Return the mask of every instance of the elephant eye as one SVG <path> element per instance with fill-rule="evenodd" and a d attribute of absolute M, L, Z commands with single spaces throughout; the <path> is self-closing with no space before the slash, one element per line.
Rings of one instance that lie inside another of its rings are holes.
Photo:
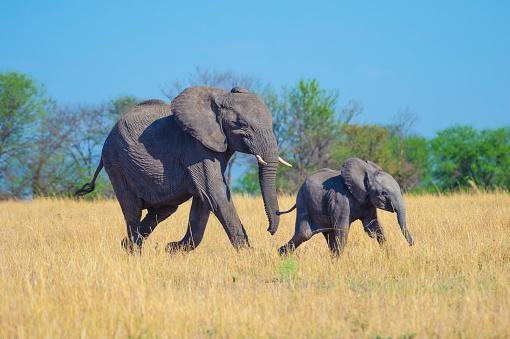
<path fill-rule="evenodd" d="M 245 121 L 241 120 L 237 120 L 237 122 L 236 123 L 239 128 L 246 129 L 248 128 L 248 124 Z"/>

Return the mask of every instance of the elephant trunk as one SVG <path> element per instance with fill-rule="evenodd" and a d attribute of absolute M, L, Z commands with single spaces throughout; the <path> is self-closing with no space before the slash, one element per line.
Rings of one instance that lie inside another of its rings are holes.
<path fill-rule="evenodd" d="M 400 197 L 395 205 L 395 209 L 397 214 L 397 219 L 402 233 L 405 238 L 410 246 L 411 246 L 415 243 L 414 242 L 410 233 L 407 227 L 406 220 L 406 209 L 403 200 L 404 199 Z"/>
<path fill-rule="evenodd" d="M 279 217 L 277 214 L 279 207 L 277 198 L 276 185 L 276 173 L 278 165 L 278 162 L 270 162 L 266 165 L 259 165 L 259 181 L 263 198 L 265 211 L 269 222 L 268 232 L 272 235 L 276 233 L 279 223 Z"/>
<path fill-rule="evenodd" d="M 276 214 L 279 209 L 276 188 L 276 174 L 278 166 L 278 150 L 275 138 L 272 131 L 265 131 L 259 136 L 262 141 L 259 145 L 262 145 L 256 154 L 257 154 L 264 160 L 259 162 L 259 182 L 263 199 L 265 211 L 269 222 L 268 232 L 272 235 L 276 233 L 279 223 L 279 216 Z"/>

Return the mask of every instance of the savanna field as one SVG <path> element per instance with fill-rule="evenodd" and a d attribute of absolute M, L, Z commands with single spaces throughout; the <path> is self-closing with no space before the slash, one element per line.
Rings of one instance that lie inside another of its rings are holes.
<path fill-rule="evenodd" d="M 288 240 L 293 233 L 295 212 L 282 217 L 279 230 L 273 238 L 266 231 L 267 223 L 260 198 L 236 196 L 235 203 L 249 235 L 252 248 L 236 253 L 216 218 L 211 216 L 202 245 L 192 253 L 168 255 L 164 250 L 165 243 L 182 238 L 187 224 L 189 204 L 181 206 L 176 214 L 160 224 L 147 242 L 142 256 L 128 256 L 119 246 L 126 233 L 123 218 L 116 200 L 81 201 L 44 199 L 24 202 L 0 202 L 1 239 L 0 246 L 0 338 L 39 338 L 114 337 L 118 338 L 189 337 L 330 337 L 409 338 L 413 337 L 498 338 L 510 337 L 510 193 L 493 193 L 406 197 L 408 208 L 408 224 L 417 245 L 408 247 L 399 230 L 395 215 L 379 211 L 388 241 L 382 248 L 372 239 L 365 235 L 359 222 L 353 223 L 345 252 L 339 260 L 330 258 L 324 238 L 318 234 L 302 245 L 292 257 L 280 258 L 276 249 Z M 294 197 L 280 197 L 281 209 L 292 206 Z"/>

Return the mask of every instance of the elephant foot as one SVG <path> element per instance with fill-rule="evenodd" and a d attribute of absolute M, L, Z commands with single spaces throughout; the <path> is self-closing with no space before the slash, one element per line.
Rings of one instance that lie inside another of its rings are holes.
<path fill-rule="evenodd" d="M 377 241 L 380 246 L 383 246 L 385 244 L 386 240 L 384 236 L 382 236 L 378 235 L 376 238 Z"/>
<path fill-rule="evenodd" d="M 237 241 L 233 241 L 232 244 L 235 250 L 238 251 L 251 248 L 251 246 L 248 240 L 249 239 L 241 239 Z"/>
<path fill-rule="evenodd" d="M 139 245 L 136 244 L 126 237 L 124 238 L 123 238 L 121 242 L 121 246 L 128 254 L 132 255 L 137 254 L 141 254 L 141 250 L 142 248 L 141 244 Z"/>
<path fill-rule="evenodd" d="M 168 253 L 173 254 L 171 253 L 182 252 L 188 252 L 194 250 L 195 248 L 196 247 L 191 244 L 187 243 L 175 242 L 171 242 L 166 245 L 165 250 Z"/>
<path fill-rule="evenodd" d="M 293 253 L 293 249 L 288 245 L 283 245 L 285 246 L 281 246 L 278 250 L 278 254 L 281 256 L 286 256 Z"/>

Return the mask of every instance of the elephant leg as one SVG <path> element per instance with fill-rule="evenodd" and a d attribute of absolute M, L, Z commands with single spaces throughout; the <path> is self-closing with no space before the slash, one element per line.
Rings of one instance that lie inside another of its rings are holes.
<path fill-rule="evenodd" d="M 133 254 L 135 250 L 139 250 L 143 240 L 140 234 L 140 222 L 142 211 L 142 204 L 140 200 L 127 186 L 121 172 L 115 169 L 111 169 L 107 172 L 113 187 L 118 201 L 125 219 L 127 230 L 127 236 L 121 242 L 121 247 L 125 249 L 129 253 Z"/>
<path fill-rule="evenodd" d="M 245 229 L 241 222 L 231 199 L 228 199 L 221 202 L 218 207 L 213 209 L 213 212 L 216 216 L 222 225 L 230 241 L 234 248 L 239 249 L 243 247 L 250 247 L 248 237 Z"/>
<path fill-rule="evenodd" d="M 126 223 L 127 229 L 127 237 L 121 241 L 121 245 L 127 252 L 132 254 L 141 248 L 143 241 L 143 237 L 140 232 L 140 228 L 141 224 L 140 221 L 142 210 L 141 206 L 141 202 L 132 194 L 125 193 L 118 198 Z"/>
<path fill-rule="evenodd" d="M 149 236 L 159 223 L 163 221 L 171 215 L 177 210 L 178 206 L 163 206 L 155 208 L 149 208 L 146 216 L 141 220 L 139 232 L 143 239 L 147 238 Z"/>
<path fill-rule="evenodd" d="M 338 231 L 336 230 L 332 230 L 328 231 L 322 232 L 326 240 L 328 247 L 329 248 L 332 255 L 332 256 L 337 257 L 339 256 L 343 248 L 341 244 L 341 237 Z"/>
<path fill-rule="evenodd" d="M 332 230 L 324 232 L 322 233 L 325 237 L 332 256 L 339 257 L 343 251 L 344 247 L 347 242 L 349 227 L 349 223 L 344 218 L 338 225 L 333 225 Z"/>
<path fill-rule="evenodd" d="M 188 168 L 192 180 L 195 186 L 196 191 L 195 195 L 203 201 L 216 216 L 223 227 L 232 245 L 237 249 L 244 247 L 249 247 L 249 243 L 247 235 L 233 204 L 229 188 L 222 173 L 221 161 L 208 159 L 205 161 L 196 163 Z"/>
<path fill-rule="evenodd" d="M 313 233 L 311 229 L 310 223 L 307 215 L 301 215 L 303 216 L 298 216 L 296 221 L 295 228 L 295 232 L 291 239 L 284 245 L 279 248 L 279 254 L 283 256 L 293 252 L 296 248 L 304 242 L 308 240 L 312 237 Z"/>
<path fill-rule="evenodd" d="M 386 240 L 383 229 L 381 225 L 378 220 L 376 210 L 374 207 L 366 216 L 361 219 L 365 231 L 369 237 L 376 239 L 379 245 L 383 245 Z"/>
<path fill-rule="evenodd" d="M 329 215 L 330 223 L 330 228 L 324 230 L 323 235 L 325 236 L 330 252 L 333 257 L 339 257 L 342 253 L 347 241 L 350 224 L 350 206 L 349 202 L 345 197 L 345 196 L 335 192 L 335 196 L 330 196 L 330 201 L 328 205 L 327 215 Z"/>
<path fill-rule="evenodd" d="M 210 213 L 208 206 L 198 198 L 194 197 L 192 201 L 187 231 L 183 238 L 180 241 L 168 243 L 166 250 L 168 252 L 173 252 L 179 250 L 190 251 L 195 249 L 200 243 L 203 237 Z"/>

